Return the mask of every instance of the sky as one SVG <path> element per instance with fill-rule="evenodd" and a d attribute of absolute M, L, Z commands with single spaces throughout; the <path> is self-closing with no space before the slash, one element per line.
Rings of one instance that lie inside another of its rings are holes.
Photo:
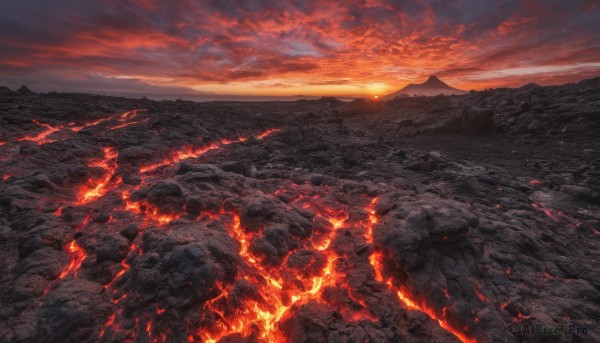
<path fill-rule="evenodd" d="M 317 0 L 248 0 L 162 1 L 148 0 L 122 1 L 0 0 L 0 84 L 14 89 L 24 84 L 35 91 L 61 91 L 163 98 L 240 98 L 244 96 L 371 96 L 388 94 L 409 84 L 424 82 L 429 75 L 435 75 L 451 85 L 465 90 L 520 86 L 533 82 L 543 85 L 568 83 L 600 75 L 600 1 L 484 0 L 407 1 L 399 0 L 353 0 L 339 1 Z"/>

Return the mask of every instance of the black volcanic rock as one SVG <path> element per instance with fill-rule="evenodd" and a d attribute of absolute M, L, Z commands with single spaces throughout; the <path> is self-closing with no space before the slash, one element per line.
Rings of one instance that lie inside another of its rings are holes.
<path fill-rule="evenodd" d="M 22 95 L 35 95 L 36 93 L 32 91 L 27 87 L 24 85 L 22 85 L 18 90 L 17 88 L 17 93 L 21 94 Z"/>
<path fill-rule="evenodd" d="M 162 101 L 57 93 L 26 96 L 6 91 L 0 98 L 0 258 L 3 272 L 0 276 L 0 342 L 156 341 L 286 342 L 459 342 L 457 335 L 479 341 L 512 340 L 506 328 L 512 323 L 588 327 L 589 333 L 568 338 L 575 341 L 600 341 L 592 323 L 600 311 L 598 263 L 600 210 L 600 160 L 597 144 L 600 97 L 600 77 L 562 86 L 486 90 L 461 96 L 399 98 L 384 102 L 361 100 L 343 104 L 333 100 L 261 103 Z"/>
<path fill-rule="evenodd" d="M 463 111 L 461 116 L 460 129 L 461 133 L 476 134 L 486 134 L 490 133 L 494 131 L 495 127 L 493 119 L 493 112 L 490 110 L 484 110 L 476 108 L 470 107 L 471 108 L 466 107 Z"/>

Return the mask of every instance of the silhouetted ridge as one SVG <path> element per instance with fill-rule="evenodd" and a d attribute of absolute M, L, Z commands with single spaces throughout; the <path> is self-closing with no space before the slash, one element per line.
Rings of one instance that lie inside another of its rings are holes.
<path fill-rule="evenodd" d="M 410 84 L 398 91 L 388 95 L 383 98 L 383 100 L 390 100 L 396 97 L 409 96 L 426 96 L 449 95 L 457 95 L 466 94 L 466 91 L 461 90 L 450 86 L 441 80 L 437 76 L 431 75 L 424 83 L 416 84 Z"/>

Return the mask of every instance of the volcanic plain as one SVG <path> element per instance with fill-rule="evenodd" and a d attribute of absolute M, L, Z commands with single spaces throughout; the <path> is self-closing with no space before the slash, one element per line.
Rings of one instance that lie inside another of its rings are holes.
<path fill-rule="evenodd" d="M 360 99 L 346 103 L 333 98 L 287 102 L 220 102 L 160 101 L 81 94 L 35 93 L 24 87 L 16 91 L 0 88 L 0 342 L 211 342 L 234 343 L 283 342 L 567 342 L 600 341 L 600 77 L 562 86 L 542 87 L 533 84 L 515 89 L 498 89 L 453 96 L 398 98 L 383 102 Z M 527 336 L 514 330 L 527 325 L 579 328 L 578 335 Z"/>

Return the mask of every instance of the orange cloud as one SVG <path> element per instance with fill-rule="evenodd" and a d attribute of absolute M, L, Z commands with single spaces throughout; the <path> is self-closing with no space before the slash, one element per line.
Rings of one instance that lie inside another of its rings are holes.
<path fill-rule="evenodd" d="M 26 4 L 10 3 L 0 16 L 0 82 L 14 87 L 26 81 L 33 89 L 49 90 L 51 85 L 68 90 L 99 79 L 96 75 L 102 75 L 104 88 L 111 84 L 125 92 L 129 81 L 132 95 L 143 84 L 157 93 L 178 90 L 190 95 L 198 92 L 235 95 L 336 95 L 357 96 L 390 92 L 411 82 L 421 81 L 431 74 L 438 74 L 451 84 L 465 89 L 520 85 L 527 82 L 549 83 L 573 81 L 599 74 L 600 33 L 594 28 L 600 17 L 600 8 L 589 1 L 568 4 L 531 1 L 510 1 L 499 7 L 485 0 L 467 5 L 457 2 L 401 2 L 388 0 L 348 1 L 309 0 L 304 2 L 259 0 L 236 2 L 209 0 L 201 2 L 183 0 L 172 2 L 137 0 L 132 2 L 56 3 L 37 1 Z M 94 92 L 93 83 L 85 88 Z"/>

